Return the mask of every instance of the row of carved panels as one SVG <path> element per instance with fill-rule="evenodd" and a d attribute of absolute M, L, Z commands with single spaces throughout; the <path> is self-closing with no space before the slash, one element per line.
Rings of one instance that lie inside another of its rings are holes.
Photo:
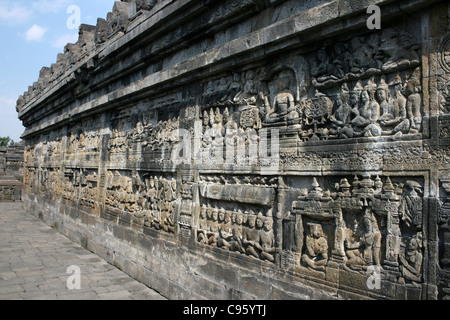
<path fill-rule="evenodd" d="M 285 211 L 278 212 L 275 205 L 283 189 L 271 187 L 265 184 L 259 185 L 250 177 L 251 184 L 245 184 L 245 179 L 239 184 L 229 184 L 225 181 L 203 177 L 199 183 L 201 205 L 198 210 L 192 201 L 193 187 L 188 187 L 181 198 L 176 198 L 179 194 L 175 184 L 166 186 L 164 181 L 176 181 L 151 175 L 144 177 L 126 177 L 127 183 L 121 182 L 122 177 L 119 172 L 109 174 L 112 178 L 115 174 L 119 180 L 106 183 L 107 195 L 113 196 L 107 207 L 127 212 L 134 224 L 176 233 L 175 221 L 180 221 L 194 230 L 197 242 L 275 262 L 279 248 L 298 255 L 297 263 L 301 266 L 322 272 L 330 259 L 341 259 L 350 270 L 366 270 L 369 265 L 390 266 L 402 271 L 403 278 L 418 282 L 420 275 L 409 270 L 412 262 L 402 255 L 409 253 L 417 258 L 423 255 L 421 234 L 423 210 L 422 206 L 423 184 L 416 179 L 401 178 L 377 177 L 363 176 L 350 178 L 336 177 L 332 179 L 313 179 L 310 188 L 300 188 L 311 179 L 290 178 L 286 183 L 290 185 L 284 192 Z M 69 178 L 61 188 L 73 196 L 79 188 L 80 204 L 89 206 L 90 200 L 98 203 L 98 199 L 91 197 L 97 193 L 88 190 L 97 186 L 98 177 L 95 172 L 78 176 L 66 169 L 65 176 Z M 59 182 L 51 176 L 58 175 L 56 171 L 37 179 L 45 188 L 45 180 L 51 185 L 52 190 L 58 189 L 54 184 Z M 185 202 L 189 204 L 191 212 L 177 213 L 178 204 Z M 115 185 L 123 187 L 122 196 L 109 192 Z M 25 180 L 30 185 L 34 185 L 27 172 Z M 119 206 L 114 201 L 121 202 L 123 206 Z M 76 197 L 66 199 L 77 201 Z M 172 195 L 167 199 L 167 191 Z M 323 180 L 329 188 L 325 188 Z"/>

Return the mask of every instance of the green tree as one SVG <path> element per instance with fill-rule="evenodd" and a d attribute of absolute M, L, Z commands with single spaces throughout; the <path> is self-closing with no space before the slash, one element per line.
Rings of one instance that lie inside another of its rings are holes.
<path fill-rule="evenodd" d="M 11 140 L 9 136 L 7 137 L 0 137 L 0 147 L 4 147 L 8 146 L 8 145 L 10 141 Z"/>

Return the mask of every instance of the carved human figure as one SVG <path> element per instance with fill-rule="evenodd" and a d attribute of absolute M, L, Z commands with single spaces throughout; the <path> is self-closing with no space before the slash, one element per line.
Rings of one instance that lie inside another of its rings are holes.
<path fill-rule="evenodd" d="M 243 222 L 243 214 L 241 210 L 237 210 L 235 222 L 232 226 L 232 231 L 233 237 L 231 241 L 231 245 L 230 250 L 245 253 L 245 250 L 243 244 L 243 229 L 244 231 Z"/>
<path fill-rule="evenodd" d="M 257 228 L 256 227 L 256 215 L 254 214 L 249 214 L 247 218 L 247 225 L 245 229 L 244 230 L 243 239 L 243 243 L 245 250 L 245 252 L 249 255 L 251 255 L 259 259 L 259 255 L 257 247 L 259 244 L 259 233 Z"/>
<path fill-rule="evenodd" d="M 358 136 L 380 136 L 382 131 L 377 122 L 380 116 L 380 107 L 378 103 L 373 100 L 371 93 L 372 93 L 371 89 L 366 88 L 362 91 L 361 96 L 361 107 L 359 110 L 359 114 L 352 121 Z"/>
<path fill-rule="evenodd" d="M 382 133 L 388 135 L 395 135 L 398 137 L 404 134 L 409 133 L 410 127 L 410 121 L 407 117 L 407 99 L 403 96 L 401 83 L 397 83 L 395 87 L 395 96 L 393 100 L 392 107 L 393 116 L 390 120 L 388 115 L 379 120 L 381 124 L 385 129 Z"/>
<path fill-rule="evenodd" d="M 361 240 L 364 245 L 364 250 L 363 254 L 364 260 L 367 265 L 372 265 L 374 264 L 380 267 L 381 265 L 381 243 L 382 237 L 375 217 L 373 213 L 368 209 L 367 209 L 364 217 L 365 233 L 362 235 Z"/>
<path fill-rule="evenodd" d="M 210 103 L 215 93 L 214 82 L 211 80 L 207 82 L 204 93 L 203 94 L 204 100 L 204 104 L 207 105 Z M 205 120 L 205 117 L 204 118 Z"/>
<path fill-rule="evenodd" d="M 362 44 L 366 40 L 362 37 L 353 37 L 350 42 L 350 54 L 351 52 L 349 63 L 350 68 L 350 72 L 355 73 L 361 73 L 364 71 L 368 64 L 366 49 Z"/>
<path fill-rule="evenodd" d="M 306 253 L 302 255 L 302 262 L 313 269 L 321 271 L 324 271 L 326 266 L 328 262 L 328 243 L 323 231 L 322 226 L 318 224 L 310 224 L 310 233 L 306 237 L 306 244 L 305 242 L 306 249 Z"/>
<path fill-rule="evenodd" d="M 236 94 L 236 95 L 233 100 L 236 103 L 247 105 L 255 105 L 256 101 L 256 97 L 258 93 L 258 89 L 256 84 L 255 81 L 255 74 L 253 70 L 249 70 L 246 74 L 245 79 L 245 86 L 244 84 L 243 90 Z"/>
<path fill-rule="evenodd" d="M 293 93 L 289 90 L 290 84 L 290 78 L 286 75 L 281 74 L 277 80 L 277 84 L 278 92 L 275 97 L 273 101 L 272 106 L 267 106 L 267 110 L 265 123 L 275 123 L 288 121 L 289 122 L 293 122 L 299 119 L 299 115 L 296 110 L 295 103 L 295 99 Z"/>
<path fill-rule="evenodd" d="M 382 124 L 390 121 L 394 119 L 394 112 L 393 107 L 389 100 L 389 96 L 388 87 L 383 80 L 382 83 L 377 87 L 376 94 L 376 98 L 380 106 L 381 114 L 380 118 L 379 120 Z"/>
<path fill-rule="evenodd" d="M 163 210 L 162 217 L 162 227 L 165 232 L 171 233 L 175 233 L 175 223 L 172 216 L 173 211 L 172 213 L 171 203 L 168 203 L 168 202 L 164 204 L 165 210 Z"/>
<path fill-rule="evenodd" d="M 335 74 L 337 71 L 334 64 L 330 60 L 328 56 L 325 48 L 322 48 L 317 51 L 317 59 L 315 59 L 311 67 L 311 72 L 314 77 L 316 77 L 318 82 L 323 82 L 329 79 L 337 80 L 338 79 Z"/>
<path fill-rule="evenodd" d="M 200 210 L 199 221 L 199 229 L 197 233 L 197 242 L 202 243 L 206 244 L 207 242 L 207 231 L 209 227 L 209 225 L 207 219 L 207 207 L 204 203 Z"/>
<path fill-rule="evenodd" d="M 420 88 L 417 82 L 417 80 L 413 79 L 407 83 L 405 90 L 405 94 L 408 96 L 407 101 L 407 114 L 411 124 L 409 133 L 417 133 L 421 131 L 422 122 L 421 105 L 421 100 L 422 102 L 421 96 L 419 92 Z"/>
<path fill-rule="evenodd" d="M 238 126 L 236 122 L 234 121 L 232 116 L 230 115 L 229 110 L 230 109 L 226 108 L 223 115 L 223 121 L 224 123 L 223 128 L 222 135 L 224 138 L 225 144 L 228 146 L 235 146 L 237 139 Z"/>
<path fill-rule="evenodd" d="M 229 101 L 234 101 L 234 100 L 239 92 L 241 91 L 242 87 L 241 77 L 240 77 L 239 73 L 235 73 L 232 78 L 231 85 L 230 83 L 228 95 L 226 100 Z"/>
<path fill-rule="evenodd" d="M 346 255 L 347 256 L 346 267 L 355 268 L 359 268 L 365 265 L 365 263 L 362 257 L 360 250 L 362 244 L 360 238 L 361 238 L 361 234 L 359 230 L 359 225 L 357 219 L 355 218 L 352 225 L 351 229 L 347 229 L 346 236 L 344 243 Z"/>
<path fill-rule="evenodd" d="M 259 235 L 260 240 L 261 250 L 261 258 L 274 262 L 275 260 L 274 255 L 276 251 L 275 244 L 275 238 L 273 230 L 273 219 L 270 215 L 260 219 L 264 221 L 263 224 L 263 228 L 259 231 L 260 237 Z"/>
<path fill-rule="evenodd" d="M 211 218 L 209 226 L 209 232 L 207 233 L 208 239 L 208 245 L 215 246 L 217 246 L 217 242 L 219 237 L 219 223 L 218 219 L 219 215 L 219 211 L 217 207 L 215 207 L 214 209 L 213 207 L 211 214 Z"/>
<path fill-rule="evenodd" d="M 418 236 L 415 236 L 410 239 L 406 248 L 400 252 L 399 258 L 400 262 L 399 268 L 404 278 L 414 282 L 421 282 L 421 272 L 423 257 L 421 250 L 422 246 L 421 242 Z"/>
<path fill-rule="evenodd" d="M 352 108 L 346 103 L 341 95 L 340 95 L 336 101 L 335 105 L 336 103 L 334 114 L 330 118 L 331 123 L 330 134 L 339 138 L 344 139 L 353 137 L 354 133 L 353 129 L 350 123 L 351 119 L 352 112 Z"/>
<path fill-rule="evenodd" d="M 404 186 L 403 193 L 398 211 L 399 211 L 399 215 L 403 223 L 406 228 L 419 229 L 421 228 L 422 220 L 422 209 L 423 205 L 421 196 L 417 193 L 421 191 L 421 186 L 417 182 L 413 181 L 407 181 Z"/>
<path fill-rule="evenodd" d="M 231 228 L 231 212 L 225 210 L 225 209 L 221 208 L 219 211 L 219 228 L 218 232 L 219 236 L 217 242 L 217 246 L 227 250 L 229 250 L 231 246 L 231 240 L 232 242 L 233 234 Z"/>
<path fill-rule="evenodd" d="M 206 109 L 203 114 L 203 126 L 204 130 L 203 132 L 209 128 L 210 120 L 209 115 Z"/>
<path fill-rule="evenodd" d="M 220 102 L 225 102 L 227 99 L 229 95 L 230 82 L 228 81 L 227 77 L 222 77 L 219 82 L 216 89 L 215 99 L 213 100 Z"/>

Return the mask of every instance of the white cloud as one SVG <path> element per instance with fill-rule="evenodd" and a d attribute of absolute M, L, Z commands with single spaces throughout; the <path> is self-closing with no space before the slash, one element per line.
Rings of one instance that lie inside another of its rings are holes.
<path fill-rule="evenodd" d="M 13 25 L 17 25 L 21 24 L 26 23 L 33 14 L 33 10 L 28 7 L 23 5 L 19 2 L 12 1 L 0 0 L 0 21 L 2 24 Z"/>
<path fill-rule="evenodd" d="M 25 39 L 28 41 L 41 42 L 45 33 L 49 30 L 48 29 L 37 25 L 33 25 L 31 28 L 26 31 L 25 35 Z"/>
<path fill-rule="evenodd" d="M 15 108 L 16 104 L 17 98 L 1 96 L 0 99 L 0 113 L 3 115 L 0 118 L 0 136 L 8 136 L 17 142 L 21 140 L 20 137 L 24 130 L 23 126 L 21 122 L 18 118 L 18 115 Z"/>
<path fill-rule="evenodd" d="M 74 1 L 72 0 L 37 0 L 32 3 L 32 7 L 37 11 L 43 13 L 59 13 L 62 9 L 66 10 L 66 8 Z"/>
<path fill-rule="evenodd" d="M 78 33 L 74 33 L 76 34 L 66 34 L 59 37 L 52 43 L 53 47 L 60 49 L 62 49 L 69 43 L 75 43 L 78 41 L 78 37 L 79 37 Z"/>
<path fill-rule="evenodd" d="M 25 1 L 19 0 L 0 0 L 0 23 L 5 25 L 12 26 L 23 24 L 29 21 L 31 17 L 35 16 L 38 13 L 59 13 L 63 10 L 65 11 L 68 6 L 74 1 L 72 0 L 36 0 L 30 3 L 29 0 Z"/>

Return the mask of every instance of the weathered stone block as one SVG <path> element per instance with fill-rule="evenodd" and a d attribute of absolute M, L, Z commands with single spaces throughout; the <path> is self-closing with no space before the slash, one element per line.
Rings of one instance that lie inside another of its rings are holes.
<path fill-rule="evenodd" d="M 51 67 L 42 69 L 39 80 L 17 101 L 18 116 L 25 124 L 24 205 L 54 227 L 171 299 L 438 299 L 448 298 L 449 268 L 448 250 L 449 184 L 450 44 L 448 28 L 448 4 L 438 1 L 261 1 L 165 1 L 117 1 L 107 19 L 99 19 L 96 26 L 82 26 L 78 43 L 68 46 Z M 378 5 L 382 11 L 382 29 L 367 28 L 368 6 Z"/>

